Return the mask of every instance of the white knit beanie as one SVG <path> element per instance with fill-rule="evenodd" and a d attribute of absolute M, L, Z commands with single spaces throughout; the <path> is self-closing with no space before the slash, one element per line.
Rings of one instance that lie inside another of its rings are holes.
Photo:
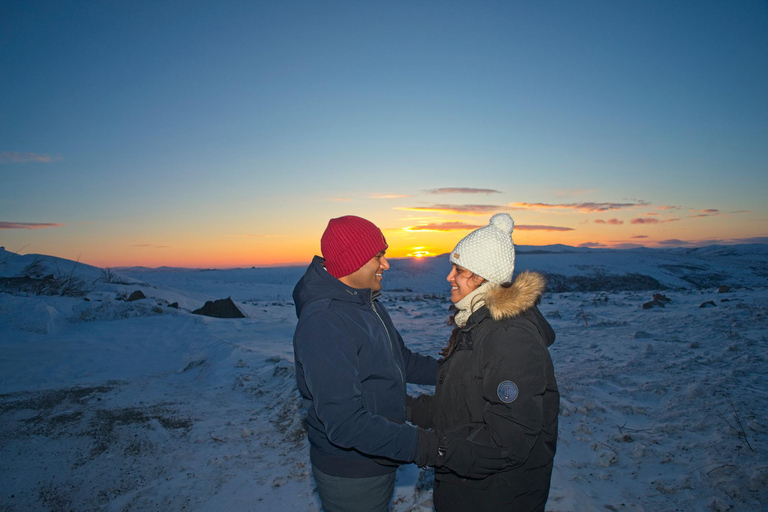
<path fill-rule="evenodd" d="M 451 253 L 450 259 L 451 263 L 461 266 L 495 284 L 502 284 L 511 283 L 514 270 L 515 252 L 511 236 L 514 226 L 514 222 L 510 215 L 505 213 L 500 213 L 491 217 L 489 225 L 474 231 L 462 239 Z"/>

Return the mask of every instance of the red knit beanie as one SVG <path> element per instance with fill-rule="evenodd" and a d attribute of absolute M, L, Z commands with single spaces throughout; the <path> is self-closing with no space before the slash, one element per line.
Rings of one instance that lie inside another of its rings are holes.
<path fill-rule="evenodd" d="M 385 238 L 380 229 L 368 220 L 355 216 L 344 216 L 331 219 L 321 239 L 321 249 L 327 271 L 336 278 L 348 275 L 358 270 L 373 257 L 388 247 Z"/>

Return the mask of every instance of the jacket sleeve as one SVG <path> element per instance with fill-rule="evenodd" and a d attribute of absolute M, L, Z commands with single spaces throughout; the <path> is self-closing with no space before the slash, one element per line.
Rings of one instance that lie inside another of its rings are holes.
<path fill-rule="evenodd" d="M 437 360 L 433 357 L 413 352 L 406 347 L 400 334 L 397 331 L 397 337 L 405 365 L 406 377 L 406 381 L 409 383 L 429 385 L 435 385 L 437 376 L 438 364 Z"/>
<path fill-rule="evenodd" d="M 298 328 L 296 348 L 303 368 L 305 382 L 313 401 L 313 406 L 318 419 L 323 423 L 328 441 L 340 447 L 354 449 L 371 456 L 382 457 L 402 462 L 412 462 L 417 455 L 417 428 L 407 424 L 399 424 L 367 411 L 364 405 L 358 367 L 358 347 L 341 317 L 329 310 L 325 310 L 320 314 L 316 314 L 302 322 Z"/>
<path fill-rule="evenodd" d="M 405 369 L 406 382 L 410 383 L 428 385 L 435 385 L 436 383 L 438 364 L 437 360 L 433 357 L 413 352 L 406 347 L 403 339 L 399 332 L 395 327 L 387 310 L 377 302 L 377 311 L 381 314 L 386 317 L 387 329 L 396 334 L 397 342 L 403 358 Z"/>
<path fill-rule="evenodd" d="M 485 402 L 482 427 L 474 434 L 474 440 L 479 443 L 504 447 L 510 449 L 510 459 L 514 468 L 525 463 L 542 430 L 543 416 L 543 398 L 546 388 L 546 373 L 549 363 L 547 350 L 532 333 L 522 327 L 506 327 L 493 330 L 482 343 L 483 377 L 483 398 Z"/>

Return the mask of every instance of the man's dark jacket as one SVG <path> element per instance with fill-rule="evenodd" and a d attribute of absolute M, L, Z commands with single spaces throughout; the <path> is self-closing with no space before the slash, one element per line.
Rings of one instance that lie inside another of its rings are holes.
<path fill-rule="evenodd" d="M 306 409 L 311 462 L 318 469 L 327 474 L 345 477 L 369 477 L 393 472 L 397 466 L 386 461 L 412 462 L 418 454 L 416 427 L 405 423 L 406 407 L 406 383 L 435 384 L 438 362 L 433 358 L 413 353 L 406 348 L 388 313 L 369 289 L 355 289 L 344 284 L 325 270 L 322 258 L 316 256 L 295 288 L 293 294 L 298 320 L 293 340 L 297 383 Z"/>

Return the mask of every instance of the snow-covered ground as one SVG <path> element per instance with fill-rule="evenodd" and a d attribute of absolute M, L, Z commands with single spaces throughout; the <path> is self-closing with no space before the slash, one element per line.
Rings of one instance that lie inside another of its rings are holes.
<path fill-rule="evenodd" d="M 290 293 L 303 268 L 214 270 L 138 269 L 104 270 L 46 256 L 18 255 L 0 251 L 0 511 L 62 510 L 171 511 L 319 510 L 293 372 L 291 339 L 296 320 Z M 563 292 L 546 294 L 540 308 L 558 333 L 551 350 L 562 395 L 560 434 L 548 511 L 755 511 L 768 509 L 768 365 L 768 246 L 755 245 L 691 249 L 602 251 L 567 248 L 518 248 L 518 267 L 544 271 Z M 420 260 L 394 260 L 385 277 L 384 301 L 410 348 L 435 355 L 447 339 L 447 259 L 443 257 Z M 410 465 L 399 469 L 393 511 L 430 511 L 432 474 Z M 190 314 L 209 300 L 231 297 L 247 317 L 243 319 L 221 319 Z M 670 301 L 646 310 L 643 306 L 660 292 Z M 145 293 L 145 299 L 126 301 L 136 289 Z M 45 295 L 66 290 L 76 296 Z M 412 394 L 432 390 L 413 386 Z"/>

